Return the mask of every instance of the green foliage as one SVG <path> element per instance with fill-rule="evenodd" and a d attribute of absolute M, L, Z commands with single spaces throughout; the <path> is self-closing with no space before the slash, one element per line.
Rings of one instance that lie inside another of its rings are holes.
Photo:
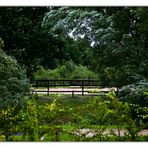
<path fill-rule="evenodd" d="M 22 133 L 23 131 L 23 138 L 28 141 L 39 141 L 39 122 L 38 113 L 38 109 L 36 101 L 36 96 L 34 96 L 30 99 L 28 99 L 25 101 L 25 105 L 23 109 L 19 111 L 18 118 L 19 116 L 21 123 L 20 121 L 19 131 L 20 129 Z"/>
<path fill-rule="evenodd" d="M 23 101 L 23 97 L 26 93 L 28 91 L 29 85 L 27 77 L 26 79 L 25 71 L 21 69 L 21 68 L 18 64 L 16 60 L 11 58 L 11 57 L 6 55 L 2 50 L 1 48 L 0 51 L 0 78 L 1 76 L 0 83 L 0 99 L 2 107 L 4 104 L 6 108 L 9 105 L 18 106 L 16 105 L 21 105 Z"/>
<path fill-rule="evenodd" d="M 60 77 L 64 79 L 65 78 L 69 78 L 72 72 L 75 70 L 76 66 L 74 63 L 75 62 L 69 61 L 65 63 L 65 64 L 58 68 L 60 76 Z"/>
<path fill-rule="evenodd" d="M 48 7 L 36 8 L 38 7 L 12 7 L 14 8 L 8 7 L 9 8 L 4 7 L 0 9 L 0 22 L 1 20 L 0 29 L 0 33 L 5 43 L 5 51 L 10 55 L 16 58 L 20 65 L 25 67 L 27 70 L 27 75 L 31 80 L 32 78 L 32 73 L 38 69 L 39 65 L 44 65 L 42 66 L 48 67 L 52 69 L 56 67 L 57 65 L 58 57 L 60 60 L 60 50 L 63 46 L 63 44 L 62 40 L 54 37 L 50 34 L 49 34 L 41 27 L 41 23 L 44 15 L 49 9 Z M 30 13 L 32 15 L 27 15 Z"/>
<path fill-rule="evenodd" d="M 53 70 L 49 70 L 51 69 L 47 70 L 42 67 L 40 67 L 40 69 L 34 74 L 34 78 L 37 79 L 59 79 L 60 76 L 57 70 L 58 69 Z"/>
<path fill-rule="evenodd" d="M 133 120 L 136 120 L 137 124 L 137 127 L 140 126 L 140 122 L 142 121 L 145 125 L 144 125 L 146 129 L 147 127 L 147 125 L 146 124 L 148 120 L 148 97 L 147 93 L 148 91 L 147 87 L 148 89 L 148 84 L 146 80 L 144 81 L 140 81 L 134 84 L 129 85 L 122 87 L 120 92 L 119 94 L 120 100 L 122 100 L 124 102 L 128 102 L 130 105 L 130 113 L 132 117 Z"/>
<path fill-rule="evenodd" d="M 138 133 L 142 128 L 141 124 L 137 129 L 135 120 L 132 120 L 131 112 L 129 103 L 124 103 L 118 100 L 118 98 L 113 91 L 106 95 L 98 97 L 80 97 L 70 98 L 67 96 L 56 96 L 58 95 L 49 96 L 45 103 L 43 100 L 45 96 L 39 97 L 41 96 L 34 95 L 25 99 L 25 103 L 23 108 L 14 114 L 11 113 L 14 112 L 13 108 L 6 109 L 1 111 L 0 117 L 1 121 L 5 121 L 3 119 L 9 115 L 9 119 L 8 122 L 4 122 L 2 128 L 0 128 L 1 140 L 12 141 L 137 141 L 146 139 L 146 137 L 139 137 Z M 127 133 L 123 136 L 121 132 L 123 129 Z"/>
<path fill-rule="evenodd" d="M 147 108 L 138 108 L 138 107 L 133 105 L 131 108 L 131 105 L 129 103 L 120 101 L 118 97 L 116 95 L 114 91 L 112 91 L 107 94 L 108 95 L 102 96 L 99 97 L 101 98 L 97 98 L 90 102 L 88 106 L 89 110 L 89 118 L 92 123 L 93 121 L 93 124 L 102 125 L 103 125 L 102 129 L 102 133 L 98 133 L 100 134 L 99 140 L 103 139 L 103 134 L 104 130 L 106 130 L 107 125 L 112 125 L 116 126 L 117 132 L 117 134 L 115 134 L 111 129 L 111 134 L 115 139 L 112 141 L 117 141 L 115 140 L 121 141 L 128 140 L 132 141 L 134 140 L 138 140 L 139 136 L 138 137 L 138 132 L 143 128 L 143 124 L 141 119 L 144 117 L 143 113 L 147 113 Z M 126 129 L 126 131 L 124 137 L 122 136 L 121 131 L 122 129 Z M 136 120 L 133 116 L 134 116 L 133 112 L 137 112 Z M 136 122 L 138 121 L 139 123 Z"/>
<path fill-rule="evenodd" d="M 4 42 L 0 36 L 0 48 L 1 50 L 4 46 Z"/>
<path fill-rule="evenodd" d="M 147 10 L 144 8 L 132 8 L 128 7 L 118 8 L 101 8 L 97 9 L 91 8 L 79 8 L 63 7 L 58 8 L 50 10 L 45 16 L 43 20 L 43 27 L 54 34 L 59 35 L 57 30 L 63 31 L 77 42 L 80 38 L 85 40 L 87 38 L 92 50 L 88 55 L 91 55 L 91 62 L 94 64 L 90 64 L 92 69 L 96 71 L 99 75 L 100 79 L 103 84 L 110 85 L 115 85 L 121 87 L 125 85 L 134 83 L 140 80 L 147 78 L 147 65 L 148 61 L 147 46 L 147 38 L 148 38 L 146 29 L 147 21 Z"/>
<path fill-rule="evenodd" d="M 142 129 L 138 127 L 137 127 L 135 123 L 136 122 L 131 120 L 129 123 L 128 125 L 127 123 L 126 129 L 128 130 L 128 134 L 127 135 L 130 141 L 134 141 L 138 140 L 138 132 Z"/>
<path fill-rule="evenodd" d="M 85 67 L 81 65 L 78 66 L 76 65 L 72 62 L 66 62 L 66 64 L 59 67 L 53 70 L 46 70 L 42 67 L 34 74 L 34 78 L 37 79 L 97 79 L 97 75 L 86 67 Z"/>
<path fill-rule="evenodd" d="M 143 106 L 147 106 L 148 102 L 148 95 L 145 93 L 148 92 L 148 82 L 146 81 L 140 81 L 134 84 L 128 85 L 121 88 L 120 97 L 122 100 L 132 104 L 136 104 L 145 107 Z"/>
<path fill-rule="evenodd" d="M 97 79 L 97 75 L 93 72 L 89 70 L 88 69 L 88 68 L 81 65 L 79 66 L 77 66 L 71 74 L 70 77 L 70 79 Z"/>
<path fill-rule="evenodd" d="M 24 70 L 20 67 L 15 59 L 12 59 L 12 57 L 8 56 L 0 49 L 0 92 L 0 130 L 5 136 L 6 140 L 8 140 L 8 136 L 12 134 L 15 129 L 16 131 L 15 127 L 18 123 L 17 118 L 17 114 L 20 108 L 22 108 L 24 104 L 24 97 L 29 91 L 29 83 Z M 2 47 L 1 44 L 0 47 Z"/>
<path fill-rule="evenodd" d="M 27 74 L 31 79 L 33 73 L 38 69 L 40 65 L 48 69 L 54 69 L 63 64 L 67 61 L 71 60 L 78 65 L 84 65 L 99 74 L 100 80 L 107 85 L 115 85 L 122 86 L 134 83 L 140 80 L 147 78 L 148 57 L 147 50 L 147 15 L 147 8 L 132 8 L 128 7 L 118 8 L 77 8 L 67 7 L 33 8 L 21 7 L 19 8 L 0 8 L 0 22 L 1 20 L 0 29 L 0 33 L 5 43 L 5 51 L 10 55 L 14 56 L 21 65 L 25 65 L 27 69 Z M 29 11 L 32 15 L 27 15 Z"/>
<path fill-rule="evenodd" d="M 53 9 L 46 13 L 46 14 L 43 20 L 43 27 L 54 34 L 58 34 L 58 30 L 60 30 L 64 32 L 68 35 L 69 35 L 76 40 L 77 40 L 84 37 L 86 35 L 90 43 L 98 34 L 100 30 L 96 27 L 101 27 L 105 24 L 105 28 L 109 23 L 110 25 L 110 21 L 109 18 L 107 23 L 105 19 L 108 19 L 101 13 L 99 13 L 91 8 L 77 8 L 65 7 L 61 7 L 57 9 Z M 96 22 L 97 19 L 98 21 L 99 19 L 100 23 Z M 106 23 L 107 24 L 103 23 L 106 22 Z"/>
<path fill-rule="evenodd" d="M 4 135 L 0 135 L 0 142 L 1 142 L 6 140 Z"/>
<path fill-rule="evenodd" d="M 147 8 L 132 8 L 128 7 L 116 8 L 88 8 L 62 7 L 30 8 L 0 8 L 0 34 L 4 41 L 0 37 L 0 118 L 0 141 L 11 141 L 15 140 L 32 141 L 62 141 L 66 140 L 73 141 L 125 141 L 137 141 L 147 139 L 147 136 L 139 136 L 138 133 L 143 127 L 147 128 L 148 114 L 148 82 L 147 84 L 148 72 L 148 33 L 147 26 L 148 22 L 147 17 L 148 17 Z M 39 96 L 33 96 L 26 99 L 24 97 L 28 91 L 29 84 L 24 71 L 12 57 L 6 55 L 1 49 L 3 49 L 10 55 L 16 58 L 20 65 L 24 65 L 27 69 L 27 73 L 30 79 L 34 73 L 34 79 L 99 79 L 103 84 L 120 87 L 118 97 L 113 90 L 107 94 L 100 93 L 96 98 L 68 98 L 66 99 L 62 96 L 51 96 L 51 98 L 44 98 L 40 99 Z M 117 129 L 117 134 L 114 133 L 113 129 L 105 136 L 104 134 L 110 125 Z M 126 131 L 126 135 L 122 137 L 121 132 L 122 127 Z M 92 137 L 87 136 L 90 134 Z M 28 15 L 30 13 L 33 15 Z"/>
<path fill-rule="evenodd" d="M 51 33 L 50 28 L 48 30 L 41 26 L 42 22 L 44 16 L 47 11 L 53 11 L 48 7 L 37 8 L 39 7 L 16 7 L 12 8 L 0 8 L 0 22 L 1 20 L 0 29 L 0 33 L 5 43 L 5 50 L 7 54 L 12 56 L 16 58 L 20 65 L 25 67 L 27 71 L 27 76 L 32 80 L 33 77 L 32 74 L 39 69 L 39 66 L 43 66 L 47 69 L 55 69 L 61 64 L 65 63 L 67 61 L 72 60 L 78 64 L 91 65 L 90 61 L 91 61 L 90 55 L 92 51 L 88 44 L 87 39 L 76 42 L 68 36 L 65 36 L 64 32 L 59 30 L 54 34 Z M 33 15 L 28 15 L 29 12 Z M 54 20 L 57 18 L 53 19 Z"/>

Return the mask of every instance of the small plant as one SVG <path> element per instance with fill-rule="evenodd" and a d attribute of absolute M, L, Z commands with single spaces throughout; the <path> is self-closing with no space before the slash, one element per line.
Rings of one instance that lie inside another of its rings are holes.
<path fill-rule="evenodd" d="M 18 112 L 19 111 L 15 108 L 11 106 L 6 107 L 8 108 L 1 108 L 0 111 L 0 126 L 1 124 L 0 129 L 0 133 L 5 136 L 6 141 L 12 141 L 9 139 L 9 135 L 10 136 L 17 132 L 17 126 L 19 123 L 17 116 Z"/>
<path fill-rule="evenodd" d="M 22 140 L 29 141 L 39 141 L 39 123 L 38 112 L 38 108 L 36 100 L 38 98 L 36 98 L 37 96 L 35 95 L 33 96 L 31 97 L 33 98 L 29 98 L 25 100 L 25 105 L 23 109 L 21 109 L 18 115 L 18 118 L 20 118 L 20 122 L 19 129 L 23 134 Z"/>
<path fill-rule="evenodd" d="M 6 137 L 4 135 L 0 135 L 0 142 L 5 141 L 6 141 Z"/>
<path fill-rule="evenodd" d="M 120 129 L 121 131 L 121 126 L 125 125 L 129 120 L 130 118 L 129 113 L 130 109 L 128 103 L 124 102 L 126 103 L 124 103 L 118 100 L 120 99 L 116 96 L 115 91 L 111 91 L 113 92 L 109 92 L 107 95 L 107 99 L 108 98 L 110 102 L 109 105 L 109 110 L 108 108 L 109 114 L 109 119 L 110 117 L 112 121 L 113 121 L 117 128 L 118 134 L 118 139 L 120 142 L 121 138 L 121 136 Z"/>
<path fill-rule="evenodd" d="M 128 133 L 126 136 L 128 136 L 128 140 L 130 141 L 134 141 L 138 140 L 139 135 L 137 134 L 141 131 L 142 127 L 137 127 L 136 122 L 132 120 L 130 120 L 129 124 L 126 125 L 126 129 Z"/>

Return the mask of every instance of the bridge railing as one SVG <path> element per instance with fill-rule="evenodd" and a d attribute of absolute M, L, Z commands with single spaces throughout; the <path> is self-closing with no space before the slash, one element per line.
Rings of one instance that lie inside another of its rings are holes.
<path fill-rule="evenodd" d="M 39 90 L 35 90 L 35 92 L 46 92 L 49 96 L 50 92 L 55 92 L 59 93 L 58 92 L 62 93 L 62 92 L 64 93 L 69 92 L 73 93 L 72 94 L 73 97 L 75 92 L 79 93 L 78 92 L 82 94 L 83 96 L 84 94 L 85 93 L 89 93 L 89 91 L 88 90 L 84 90 L 85 87 L 95 87 L 95 88 L 99 86 L 100 87 L 106 87 L 102 85 L 100 85 L 99 80 L 94 80 L 90 79 L 86 80 L 82 79 L 76 80 L 72 80 L 74 79 L 70 80 L 69 79 L 67 80 L 63 79 L 57 80 L 53 79 L 50 79 L 46 80 L 35 80 L 35 82 L 32 86 Z M 63 87 L 70 86 L 68 87 L 73 86 L 81 88 L 82 89 L 76 90 L 50 90 L 51 88 L 56 87 L 61 87 L 59 86 Z M 48 90 L 40 90 L 37 88 L 41 88 L 39 87 L 43 87 L 47 89 Z M 105 91 L 103 92 L 107 92 L 109 91 Z"/>

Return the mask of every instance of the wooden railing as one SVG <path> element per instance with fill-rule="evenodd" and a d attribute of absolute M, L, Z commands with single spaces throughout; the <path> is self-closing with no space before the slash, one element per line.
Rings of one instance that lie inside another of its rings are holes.
<path fill-rule="evenodd" d="M 89 80 L 91 79 L 85 80 L 62 80 L 64 79 L 60 80 L 62 79 L 58 80 L 51 79 L 47 80 L 35 80 L 35 84 L 34 82 L 33 87 L 35 87 L 35 88 L 39 90 L 35 90 L 35 92 L 47 92 L 48 96 L 50 92 L 71 92 L 73 97 L 74 95 L 74 93 L 77 92 L 81 92 L 82 94 L 83 96 L 85 92 L 89 93 L 91 91 L 85 90 L 83 89 L 86 87 L 96 87 L 100 86 L 101 87 L 106 87 L 101 85 L 100 84 L 98 80 Z M 78 87 L 82 89 L 80 90 L 49 90 L 54 87 L 54 88 L 58 86 L 58 87 L 62 86 L 60 87 L 71 86 L 80 86 Z M 47 88 L 47 90 L 43 90 L 38 89 L 39 87 Z M 107 92 L 109 91 L 105 91 L 103 92 Z"/>

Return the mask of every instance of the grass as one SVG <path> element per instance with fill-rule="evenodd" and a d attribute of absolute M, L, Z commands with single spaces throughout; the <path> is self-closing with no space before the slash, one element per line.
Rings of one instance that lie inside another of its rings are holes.
<path fill-rule="evenodd" d="M 76 107 L 78 104 L 78 106 L 84 104 L 86 104 L 92 99 L 96 97 L 92 96 L 88 96 L 76 95 L 73 97 L 70 95 L 65 95 L 61 94 L 63 95 L 59 94 L 61 95 L 53 94 L 49 94 L 51 95 L 38 95 L 38 97 L 37 102 L 41 104 L 44 103 L 51 103 L 55 98 L 59 104 L 60 102 L 60 104 L 65 106 Z"/>
<path fill-rule="evenodd" d="M 64 124 L 66 125 L 62 125 L 61 127 L 66 130 L 72 130 L 76 129 L 74 125 Z M 100 129 L 104 128 L 104 125 L 92 125 L 88 127 L 90 128 L 88 129 Z M 118 128 L 114 125 L 106 125 L 105 128 L 111 130 L 109 129 L 114 129 Z M 121 128 L 125 128 L 124 124 L 122 127 L 121 125 Z"/>

